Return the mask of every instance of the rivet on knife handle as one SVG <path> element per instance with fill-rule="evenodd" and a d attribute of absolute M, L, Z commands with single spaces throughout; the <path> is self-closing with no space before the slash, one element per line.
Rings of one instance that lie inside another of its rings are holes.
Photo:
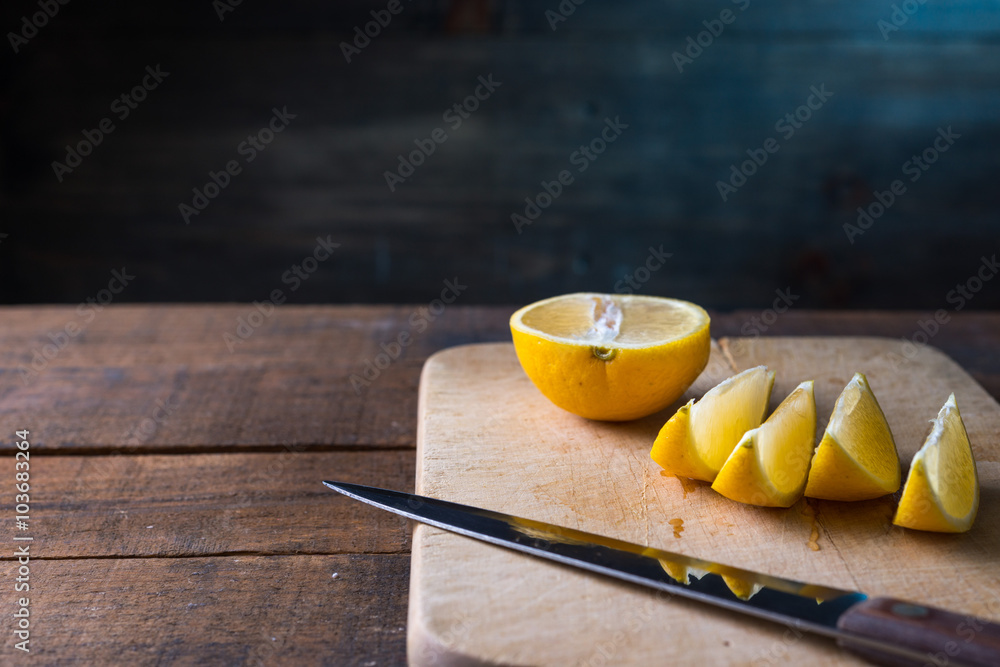
<path fill-rule="evenodd" d="M 841 646 L 877 664 L 921 667 L 944 665 L 953 666 L 996 667 L 1000 658 L 1000 625 L 973 617 L 922 605 L 918 605 L 889 598 L 874 598 L 859 603 L 847 610 L 838 621 L 837 626 L 843 633 L 837 640 Z M 852 636 L 877 642 L 881 644 L 889 643 L 921 653 L 921 658 L 907 659 L 852 640 Z"/>

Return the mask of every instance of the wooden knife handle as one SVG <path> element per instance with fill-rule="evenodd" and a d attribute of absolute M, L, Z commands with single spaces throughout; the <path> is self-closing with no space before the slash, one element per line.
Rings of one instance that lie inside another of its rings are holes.
<path fill-rule="evenodd" d="M 856 643 L 848 636 L 837 641 L 843 647 L 877 664 L 904 667 L 951 667 L 960 665 L 994 667 L 1000 666 L 1000 625 L 970 616 L 889 598 L 873 598 L 857 604 L 842 615 L 837 626 L 842 632 L 860 638 Z M 865 640 L 902 647 L 912 652 L 912 657 L 898 656 L 875 647 Z"/>

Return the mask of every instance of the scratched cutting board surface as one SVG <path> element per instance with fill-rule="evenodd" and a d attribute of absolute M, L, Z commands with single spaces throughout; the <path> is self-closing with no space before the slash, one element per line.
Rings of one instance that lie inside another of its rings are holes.
<path fill-rule="evenodd" d="M 714 341 L 709 366 L 678 404 L 646 419 L 625 423 L 595 423 L 557 409 L 534 388 L 521 369 L 510 344 L 472 345 L 445 350 L 428 359 L 421 378 L 416 492 L 562 525 L 781 576 L 930 603 L 1000 622 L 1000 406 L 951 359 L 930 347 L 907 360 L 897 340 L 873 338 L 757 338 Z M 412 665 L 457 665 L 862 664 L 826 640 L 800 636 L 788 628 L 632 586 L 418 524 L 414 530 L 408 636 L 408 657 Z M 776 372 L 772 409 L 801 381 L 814 378 L 820 430 L 824 428 L 836 398 L 855 371 L 865 372 L 892 428 L 905 472 L 948 394 L 954 390 L 974 447 L 982 489 L 979 516 L 971 531 L 959 536 L 907 531 L 890 525 L 898 495 L 859 503 L 801 500 L 790 509 L 766 509 L 737 504 L 716 494 L 709 485 L 663 476 L 647 454 L 659 428 L 681 403 L 704 392 L 733 373 L 764 363 Z"/>

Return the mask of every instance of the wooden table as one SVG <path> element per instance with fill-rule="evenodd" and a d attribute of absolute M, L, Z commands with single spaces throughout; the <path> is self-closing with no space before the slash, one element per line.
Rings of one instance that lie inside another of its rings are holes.
<path fill-rule="evenodd" d="M 0 614 L 3 618 L 0 663 L 31 664 L 267 664 L 395 665 L 404 664 L 410 541 L 406 521 L 333 495 L 319 483 L 325 477 L 401 489 L 413 487 L 417 384 L 423 361 L 436 350 L 465 343 L 508 340 L 507 319 L 513 308 L 449 306 L 436 318 L 423 307 L 305 306 L 262 312 L 252 305 L 114 306 L 98 312 L 72 307 L 11 307 L 0 309 L 0 419 L 4 457 L 0 481 L 7 512 L 1 531 Z M 755 327 L 766 335 L 875 335 L 912 338 L 928 313 L 791 311 L 780 315 L 765 331 L 752 322 L 760 310 L 713 315 L 713 336 L 738 335 Z M 966 368 L 994 397 L 1000 399 L 1000 313 L 953 313 L 930 340 Z M 27 530 L 16 530 L 14 516 L 14 432 L 30 430 L 30 517 Z M 30 598 L 30 657 L 15 649 L 12 615 L 22 594 Z M 15 593 L 16 548 L 30 544 L 30 593 Z M 410 332 L 413 340 L 386 366 L 383 348 L 394 354 L 400 332 Z"/>

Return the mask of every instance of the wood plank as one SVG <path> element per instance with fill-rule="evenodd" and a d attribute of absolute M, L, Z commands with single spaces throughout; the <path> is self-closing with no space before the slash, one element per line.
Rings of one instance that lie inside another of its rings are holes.
<path fill-rule="evenodd" d="M 413 489 L 414 470 L 413 451 L 299 452 L 291 450 L 279 453 L 182 455 L 57 456 L 32 457 L 30 470 L 32 485 L 29 532 L 16 531 L 12 521 L 0 524 L 0 534 L 12 545 L 14 535 L 31 535 L 40 558 L 105 558 L 189 557 L 226 554 L 271 555 L 409 552 L 409 533 L 406 520 L 343 498 L 320 484 L 324 478 L 404 490 Z M 10 553 L 2 553 L 0 560 L 11 560 Z"/>
<path fill-rule="evenodd" d="M 0 366 L 7 368 L 23 365 L 32 370 L 32 358 L 72 323 L 84 331 L 71 339 L 53 359 L 45 358 L 45 369 L 61 367 L 121 367 L 166 364 L 213 366 L 259 366 L 276 363 L 302 363 L 323 364 L 335 369 L 362 367 L 364 360 L 380 351 L 379 344 L 394 341 L 402 330 L 411 333 L 412 343 L 401 356 L 430 354 L 450 339 L 474 340 L 505 325 L 514 308 L 478 309 L 456 301 L 463 308 L 448 308 L 434 316 L 427 309 L 429 302 L 440 297 L 441 285 L 436 293 L 428 294 L 428 301 L 407 306 L 341 306 L 284 304 L 268 316 L 257 318 L 254 304 L 113 304 L 91 318 L 81 316 L 74 306 L 0 306 Z M 226 333 L 240 338 L 240 320 L 259 324 L 246 339 L 227 346 Z M 269 289 L 256 300 L 263 303 L 268 298 Z M 409 321 L 414 314 L 421 324 Z"/>
<path fill-rule="evenodd" d="M 70 322 L 83 323 L 72 307 L 3 310 L 0 342 L 0 433 L 29 428 L 42 451 L 165 451 L 255 448 L 361 446 L 409 447 L 414 443 L 417 381 L 423 360 L 436 350 L 461 343 L 508 338 L 506 321 L 511 311 L 452 308 L 434 316 L 425 305 L 412 307 L 346 308 L 282 306 L 230 354 L 222 335 L 237 332 L 237 318 L 247 318 L 255 309 L 247 305 L 149 307 L 111 305 L 50 360 L 39 357 Z M 400 350 L 398 359 L 380 371 L 382 345 L 393 346 L 402 333 L 410 334 L 410 345 Z M 33 370 L 41 368 L 25 382 L 24 369 Z M 353 376 L 368 384 L 352 383 Z"/>
<path fill-rule="evenodd" d="M 399 665 L 405 663 L 405 615 L 408 581 L 408 555 L 247 556 L 241 555 L 211 558 L 128 558 L 76 560 L 31 560 L 30 589 L 31 656 L 23 655 L 9 638 L 0 645 L 0 662 L 7 664 L 65 664 L 204 665 L 209 664 L 288 665 Z M 14 618 L 15 596 L 10 594 L 0 597 L 0 611 L 6 619 Z M 0 573 L 4 589 L 13 591 L 14 570 L 5 566 Z"/>
<path fill-rule="evenodd" d="M 239 450 L 246 448 L 276 449 L 287 445 L 320 449 L 341 446 L 412 446 L 412 415 L 416 406 L 415 387 L 420 363 L 410 360 L 399 362 L 380 382 L 380 391 L 372 401 L 354 392 L 348 383 L 348 370 L 332 375 L 311 363 L 252 368 L 186 367 L 51 369 L 25 389 L 16 377 L 7 372 L 7 392 L 0 415 L 0 423 L 7 432 L 26 427 L 38 434 L 38 444 L 45 452 L 71 450 L 80 452 L 125 451 Z"/>
<path fill-rule="evenodd" d="M 250 305 L 150 306 L 111 305 L 25 385 L 18 367 L 30 367 L 35 351 L 40 351 L 71 321 L 80 322 L 73 307 L 0 308 L 0 434 L 28 427 L 36 432 L 36 443 L 42 452 L 155 452 L 260 449 L 280 450 L 285 444 L 314 450 L 338 447 L 410 447 L 415 441 L 416 390 L 422 362 L 437 350 L 466 343 L 509 340 L 508 317 L 515 307 L 449 307 L 420 333 L 411 325 L 410 317 L 424 307 L 283 306 L 230 355 L 221 336 L 236 330 L 237 320 L 254 310 Z M 748 325 L 767 335 L 806 334 L 874 335 L 911 339 L 931 313 L 804 312 L 796 307 L 762 326 L 762 311 L 713 312 L 713 336 L 748 334 Z M 995 397 L 1000 399 L 999 314 L 958 312 L 930 342 L 952 355 Z M 376 362 L 382 344 L 391 344 L 403 331 L 412 333 L 413 343 L 368 386 L 355 389 L 350 376 L 363 377 L 367 361 Z M 13 446 L 4 440 L 0 452 Z"/>
<path fill-rule="evenodd" d="M 772 409 L 801 381 L 814 378 L 820 426 L 824 425 L 840 392 L 857 369 L 866 372 L 891 427 L 905 467 L 924 440 L 926 425 L 953 390 L 957 395 L 978 462 L 982 499 L 976 525 L 966 535 L 933 535 L 891 526 L 896 495 L 853 504 L 802 500 L 788 510 L 758 508 L 729 501 L 702 484 L 665 477 L 649 457 L 650 445 L 672 409 L 632 422 L 617 424 L 586 421 L 557 408 L 530 386 L 509 344 L 471 346 L 446 351 L 430 359 L 423 379 L 417 476 L 417 493 L 493 509 L 780 576 L 874 594 L 910 599 L 1000 620 L 1000 583 L 995 576 L 995 555 L 1000 542 L 1000 405 L 951 360 L 930 348 L 921 349 L 909 364 L 897 369 L 887 356 L 896 350 L 895 341 L 878 338 L 762 338 L 719 340 L 707 369 L 680 402 L 699 395 L 735 371 L 765 362 L 777 371 Z M 619 665 L 666 663 L 741 664 L 775 661 L 811 665 L 863 664 L 839 652 L 833 642 L 788 641 L 787 627 L 757 623 L 701 605 L 658 599 L 656 594 L 420 525 L 415 529 L 408 644 L 429 657 L 418 665 L 453 659 L 473 664 L 585 664 L 600 657 Z M 468 631 L 456 640 L 450 630 L 458 624 Z M 685 531 L 674 529 L 679 517 Z"/>

